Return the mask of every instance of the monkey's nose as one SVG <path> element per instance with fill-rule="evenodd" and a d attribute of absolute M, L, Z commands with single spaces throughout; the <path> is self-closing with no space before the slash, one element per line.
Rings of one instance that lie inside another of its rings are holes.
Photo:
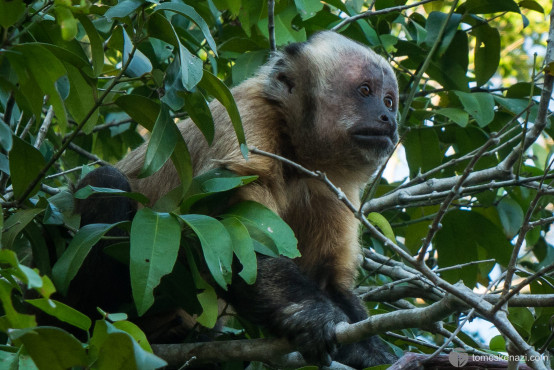
<path fill-rule="evenodd" d="M 383 114 L 379 117 L 381 121 L 385 122 L 389 122 L 389 119 L 387 115 L 385 114 Z"/>

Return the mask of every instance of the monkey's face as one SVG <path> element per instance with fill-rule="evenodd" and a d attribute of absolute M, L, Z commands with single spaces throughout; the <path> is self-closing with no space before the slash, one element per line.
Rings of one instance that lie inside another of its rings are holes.
<path fill-rule="evenodd" d="M 398 94 L 396 78 L 391 68 L 384 59 L 376 55 L 368 53 L 362 56 L 357 53 L 352 57 L 347 59 L 330 78 L 322 94 L 319 94 L 321 116 L 319 121 L 322 126 L 321 132 L 328 132 L 328 140 L 333 140 L 337 146 L 343 146 L 342 151 L 355 162 L 377 167 L 391 153 L 398 140 L 396 116 L 398 107 Z"/>

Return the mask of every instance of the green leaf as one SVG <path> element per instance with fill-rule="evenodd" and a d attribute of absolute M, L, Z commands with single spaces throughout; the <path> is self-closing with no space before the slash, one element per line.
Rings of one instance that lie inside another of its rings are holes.
<path fill-rule="evenodd" d="M 246 140 L 239 112 L 233 97 L 231 93 L 224 83 L 219 80 L 216 76 L 205 70 L 203 76 L 199 84 L 199 86 L 213 96 L 226 108 L 232 123 L 240 145 L 242 154 L 246 158 L 248 158 L 248 149 L 246 145 Z"/>
<path fill-rule="evenodd" d="M 138 211 L 132 222 L 130 239 L 130 269 L 132 293 L 139 315 L 143 315 L 151 306 L 154 302 L 153 290 L 159 285 L 161 278 L 171 272 L 177 258 L 181 234 L 181 228 L 178 220 L 168 213 L 158 213 L 146 208 Z"/>
<path fill-rule="evenodd" d="M 52 277 L 55 284 L 59 291 L 63 294 L 67 294 L 70 282 L 77 274 L 82 264 L 90 251 L 93 247 L 107 232 L 120 223 L 114 224 L 90 224 L 83 227 L 77 232 L 67 248 L 52 268 Z"/>
<path fill-rule="evenodd" d="M 442 222 L 442 227 L 437 234 L 434 243 L 438 252 L 438 262 L 441 267 L 451 266 L 473 261 L 483 258 L 495 258 L 497 262 L 504 265 L 508 263 L 513 247 L 506 238 L 500 228 L 478 212 L 454 210 L 446 214 Z M 479 270 L 477 265 L 471 265 L 463 268 L 440 272 L 442 276 L 451 283 L 462 279 L 467 286 L 474 286 Z M 483 248 L 486 252 L 484 256 L 479 255 L 479 247 Z M 465 235 L 461 239 L 459 235 Z M 466 230 L 471 230 L 470 234 Z"/>
<path fill-rule="evenodd" d="M 65 132 L 67 125 L 67 117 L 63 101 L 56 87 L 56 82 L 67 73 L 65 68 L 61 61 L 47 48 L 35 43 L 14 45 L 13 50 L 22 54 L 24 59 L 24 65 L 31 74 L 34 81 L 43 92 L 50 97 L 48 103 L 52 105 L 62 132 Z"/>
<path fill-rule="evenodd" d="M 490 27 L 488 24 L 483 24 L 472 29 L 472 35 L 476 36 L 475 59 L 475 73 L 477 86 L 481 86 L 487 83 L 497 70 L 500 60 L 501 45 L 500 36 L 498 29 Z"/>
<path fill-rule="evenodd" d="M 2 248 L 6 248 L 11 249 L 16 238 L 19 234 L 36 216 L 45 210 L 41 208 L 31 208 L 29 209 L 21 209 L 16 212 L 9 217 L 4 223 L 4 230 L 5 230 L 2 234 Z"/>
<path fill-rule="evenodd" d="M 0 25 L 5 29 L 15 24 L 19 20 L 26 10 L 26 6 L 22 0 L 0 0 Z"/>
<path fill-rule="evenodd" d="M 73 40 L 77 34 L 78 31 L 77 22 L 73 15 L 71 9 L 62 3 L 55 3 L 54 8 L 56 15 L 56 20 L 60 27 L 62 38 L 63 40 L 68 41 Z"/>
<path fill-rule="evenodd" d="M 88 359 L 85 350 L 80 342 L 72 335 L 59 328 L 51 327 L 40 327 L 29 330 L 23 330 L 11 331 L 9 334 L 11 339 L 22 342 L 25 348 L 39 369 L 66 369 L 79 366 L 88 367 Z"/>
<path fill-rule="evenodd" d="M 200 324 L 208 328 L 213 328 L 217 322 L 218 314 L 219 310 L 218 301 L 217 295 L 215 291 L 212 287 L 208 285 L 202 292 L 197 295 L 198 300 L 203 309 L 202 314 L 196 319 Z"/>
<path fill-rule="evenodd" d="M 501 336 L 503 335 L 497 335 L 490 340 L 489 347 L 490 350 L 498 352 L 506 352 L 506 346 L 505 339 Z"/>
<path fill-rule="evenodd" d="M 530 310 L 526 307 L 508 307 L 508 317 L 511 323 L 517 328 L 519 332 L 524 334 L 526 336 L 530 336 L 532 328 L 535 320 L 533 315 Z"/>
<path fill-rule="evenodd" d="M 104 56 L 103 41 L 98 32 L 96 28 L 90 19 L 85 15 L 78 15 L 77 17 L 79 21 L 85 30 L 87 34 L 90 43 L 92 62 L 93 71 L 95 76 L 99 76 L 102 73 L 104 65 Z M 114 8 L 110 8 L 109 10 Z"/>
<path fill-rule="evenodd" d="M 38 299 L 29 299 L 24 301 L 38 308 L 44 312 L 55 317 L 61 321 L 65 322 L 78 328 L 87 331 L 90 329 L 92 322 L 87 316 L 61 302 L 45 298 Z"/>
<path fill-rule="evenodd" d="M 231 281 L 231 268 L 233 252 L 231 238 L 225 227 L 217 220 L 211 217 L 203 215 L 188 214 L 179 216 L 194 232 L 197 236 L 200 242 L 205 260 L 209 270 L 214 279 L 224 290 Z"/>
<path fill-rule="evenodd" d="M 45 165 L 45 160 L 41 153 L 31 145 L 16 136 L 13 136 L 13 146 L 10 152 L 10 172 L 15 199 L 19 199 L 22 197 L 30 183 L 37 178 L 39 174 Z M 32 197 L 40 188 L 40 181 L 32 190 L 28 197 Z"/>
<path fill-rule="evenodd" d="M 9 151 L 11 150 L 13 142 L 12 137 L 11 129 L 10 128 L 7 124 L 2 121 L 0 121 L 0 145 L 4 150 Z"/>
<path fill-rule="evenodd" d="M 143 4 L 147 1 L 145 0 L 120 0 L 117 5 L 113 6 L 108 9 L 104 15 L 109 21 L 113 18 L 122 18 L 127 16 L 131 14 Z"/>
<path fill-rule="evenodd" d="M 150 131 L 152 131 L 155 123 L 160 112 L 160 105 L 153 100 L 143 96 L 130 94 L 121 96 L 116 99 L 115 103 L 125 111 L 132 119 Z"/>
<path fill-rule="evenodd" d="M 198 14 L 194 8 L 188 5 L 181 3 L 164 3 L 154 8 L 155 12 L 162 10 L 166 10 L 170 11 L 175 12 L 192 20 L 200 29 L 205 37 L 208 44 L 217 57 L 217 47 L 215 41 L 211 35 L 209 27 L 202 17 Z"/>
<path fill-rule="evenodd" d="M 291 258 L 299 257 L 300 253 L 297 248 L 297 240 L 292 230 L 280 217 L 264 206 L 258 203 L 251 201 L 245 201 L 232 206 L 223 217 L 234 217 L 242 222 L 245 226 L 254 228 L 273 241 L 278 250 L 279 254 Z"/>
<path fill-rule="evenodd" d="M 505 197 L 498 204 L 497 209 L 505 234 L 507 238 L 511 239 L 516 236 L 520 229 L 523 224 L 524 218 L 524 214 L 522 209 L 518 202 L 510 198 Z"/>
<path fill-rule="evenodd" d="M 138 49 L 136 49 L 128 66 L 125 72 L 128 76 L 133 77 L 140 77 L 148 73 L 152 72 L 152 64 L 148 58 Z M 123 27 L 123 37 L 124 41 L 123 46 L 123 57 L 122 62 L 124 66 L 127 62 L 129 57 L 130 56 L 134 46 L 132 41 L 126 31 Z"/>
<path fill-rule="evenodd" d="M 217 168 L 195 177 L 192 182 L 191 186 L 185 197 L 185 199 L 181 205 L 180 210 L 181 213 L 189 213 L 190 208 L 198 201 L 213 194 L 228 191 L 255 181 L 259 176 L 239 176 L 232 172 L 221 168 Z"/>
<path fill-rule="evenodd" d="M 211 145 L 213 141 L 215 130 L 213 118 L 208 105 L 204 97 L 200 91 L 196 90 L 186 95 L 185 102 L 185 107 L 191 119 L 204 135 L 209 145 Z"/>
<path fill-rule="evenodd" d="M 508 11 L 520 13 L 518 5 L 512 0 L 504 0 L 500 1 L 496 0 L 469 0 L 460 7 L 467 13 L 476 14 L 481 14 L 494 13 Z M 457 10 L 460 12 L 461 8 Z"/>
<path fill-rule="evenodd" d="M 373 225 L 379 228 L 384 235 L 393 242 L 397 241 L 396 240 L 394 233 L 390 224 L 386 218 L 380 214 L 376 212 L 372 212 L 367 215 L 368 221 Z"/>
<path fill-rule="evenodd" d="M 113 323 L 114 327 L 129 334 L 139 345 L 145 352 L 154 353 L 150 345 L 144 332 L 135 324 L 129 321 L 124 320 L 122 321 L 118 321 Z"/>
<path fill-rule="evenodd" d="M 255 282 L 257 274 L 257 259 L 254 247 L 253 242 L 247 229 L 239 220 L 233 217 L 229 217 L 222 220 L 221 222 L 226 229 L 230 236 L 232 241 L 233 250 L 243 267 L 239 274 L 244 281 L 248 284 L 252 284 Z"/>
<path fill-rule="evenodd" d="M 305 20 L 314 17 L 316 13 L 323 9 L 323 5 L 320 1 L 300 0 L 294 0 L 296 8 L 302 19 Z"/>
<path fill-rule="evenodd" d="M 148 143 L 143 166 L 139 175 L 139 177 L 147 177 L 158 171 L 167 161 L 173 152 L 178 138 L 181 134 L 171 119 L 166 105 L 162 104 L 160 112 L 153 129 L 151 137 Z"/>
<path fill-rule="evenodd" d="M 93 366 L 98 369 L 135 369 L 140 370 L 145 369 L 155 369 L 167 366 L 166 362 L 148 351 L 143 349 L 130 334 L 105 321 L 97 321 L 95 327 L 91 345 L 94 349 L 91 353 L 96 359 Z"/>
<path fill-rule="evenodd" d="M 254 75 L 260 66 L 264 64 L 268 57 L 268 53 L 267 50 L 257 50 L 248 52 L 241 54 L 236 58 L 235 63 L 232 68 L 232 74 L 233 84 L 237 85 L 241 82 Z"/>
<path fill-rule="evenodd" d="M 454 91 L 460 100 L 466 111 L 473 116 L 479 126 L 484 127 L 488 125 L 494 118 L 494 109 L 495 103 L 492 94 L 482 92 L 476 93 L 467 93 L 459 91 Z"/>
<path fill-rule="evenodd" d="M 8 332 L 8 329 L 19 328 L 27 328 L 36 326 L 36 321 L 33 315 L 22 314 L 16 311 L 13 305 L 12 298 L 12 290 L 15 288 L 6 279 L 0 279 L 0 303 L 1 301 L 4 316 L 7 321 L 6 324 L 0 323 L 0 330 L 4 332 Z"/>
<path fill-rule="evenodd" d="M 425 44 L 430 48 L 436 41 L 440 31 L 448 16 L 446 13 L 438 12 L 432 12 L 428 18 L 425 26 L 427 33 Z M 438 55 L 442 55 L 447 50 L 455 35 L 463 15 L 455 13 L 451 15 L 445 30 L 443 34 L 441 43 L 438 50 Z"/>
<path fill-rule="evenodd" d="M 460 126 L 464 128 L 466 127 L 468 123 L 469 117 L 468 113 L 461 109 L 457 108 L 442 108 L 438 110 L 435 112 L 448 118 Z"/>
<path fill-rule="evenodd" d="M 431 128 L 420 128 L 416 129 L 413 129 L 406 134 L 404 144 L 406 152 L 406 156 L 412 177 L 416 176 L 419 172 L 426 172 L 440 164 L 443 156 L 440 150 L 440 143 L 435 129 Z"/>
<path fill-rule="evenodd" d="M 543 14 L 545 13 L 544 9 L 537 1 L 531 0 L 522 0 L 524 1 L 520 1 L 518 5 L 519 5 L 520 8 L 525 8 L 539 12 L 539 13 Z"/>
<path fill-rule="evenodd" d="M 132 192 L 127 192 L 119 189 L 96 187 L 88 185 L 77 191 L 74 195 L 75 198 L 80 199 L 86 199 L 90 196 L 94 194 L 102 194 L 118 196 L 124 196 L 137 201 L 144 205 L 150 203 L 147 197 L 140 193 Z"/>
<path fill-rule="evenodd" d="M 82 130 L 85 134 L 90 134 L 97 122 L 99 117 L 99 110 L 95 108 L 91 115 L 91 112 L 95 106 L 95 101 L 97 94 L 96 84 L 90 81 L 75 67 L 71 65 L 66 65 L 67 73 L 69 79 L 70 89 L 68 97 L 65 100 L 67 109 L 76 122 L 81 123 L 86 117 L 87 120 L 85 125 Z"/>

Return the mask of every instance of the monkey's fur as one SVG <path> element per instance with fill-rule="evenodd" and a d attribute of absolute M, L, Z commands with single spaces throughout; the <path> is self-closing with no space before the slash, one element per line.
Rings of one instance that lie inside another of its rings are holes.
<path fill-rule="evenodd" d="M 294 230 L 302 257 L 296 259 L 259 257 L 257 282 L 249 286 L 239 278 L 235 278 L 224 298 L 242 315 L 254 322 L 265 326 L 278 336 L 287 336 L 308 362 L 324 364 L 333 359 L 355 367 L 364 367 L 394 362 L 395 358 L 378 338 L 374 337 L 363 342 L 338 348 L 334 336 L 335 327 L 340 321 L 355 322 L 368 317 L 364 306 L 351 292 L 358 265 L 358 222 L 350 211 L 322 182 L 299 173 L 277 160 L 251 154 L 249 160 L 245 160 L 240 152 L 228 114 L 221 104 L 214 102 L 210 105 L 215 125 L 215 139 L 210 147 L 201 133 L 189 119 L 178 124 L 191 154 L 195 176 L 214 168 L 224 167 L 240 175 L 259 175 L 259 180 L 238 190 L 233 201 L 252 200 L 263 204 L 282 217 Z M 333 32 L 320 32 L 304 43 L 293 44 L 276 53 L 257 75 L 232 90 L 242 118 L 248 145 L 286 157 L 312 170 L 321 170 L 358 207 L 360 191 L 371 176 L 391 152 L 397 140 L 396 117 L 398 102 L 397 82 L 393 70 L 387 62 L 368 48 Z M 126 175 L 133 190 L 143 193 L 153 202 L 179 185 L 179 178 L 171 161 L 149 178 L 138 179 L 147 147 L 144 143 L 115 166 Z M 84 216 L 95 207 L 92 201 L 78 205 Z M 92 171 L 91 177 L 99 176 Z"/>

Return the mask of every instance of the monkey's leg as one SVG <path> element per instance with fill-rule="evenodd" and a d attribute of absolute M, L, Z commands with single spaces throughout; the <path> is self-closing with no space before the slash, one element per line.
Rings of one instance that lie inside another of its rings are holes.
<path fill-rule="evenodd" d="M 103 249 L 112 243 L 101 241 L 92 248 L 77 275 L 70 284 L 66 302 L 86 314 L 92 316 L 97 315 L 96 307 L 100 307 L 105 310 L 118 310 L 122 304 L 131 302 L 131 290 L 128 266 L 118 261 L 104 253 Z M 113 223 L 132 219 L 137 208 L 134 201 L 126 197 L 96 194 L 84 200 L 75 200 L 75 213 L 81 214 L 81 226 L 97 223 Z M 118 189 L 125 191 L 131 191 L 129 183 L 125 175 L 113 167 L 107 166 L 96 169 L 85 176 L 77 186 L 77 190 L 88 185 L 99 187 Z M 107 235 L 114 236 L 122 236 L 126 233 L 114 227 Z"/>
<path fill-rule="evenodd" d="M 340 322 L 349 321 L 347 315 L 312 281 L 303 275 L 296 264 L 292 260 L 285 258 L 272 258 L 261 256 L 258 259 L 258 274 L 256 282 L 252 285 L 247 285 L 241 278 L 236 278 L 228 291 L 224 295 L 226 300 L 231 303 L 237 312 L 255 323 L 266 327 L 276 335 L 285 337 L 290 340 L 294 347 L 301 352 L 307 362 L 313 364 L 329 364 L 336 353 L 337 349 L 335 338 L 335 326 Z"/>
<path fill-rule="evenodd" d="M 391 354 L 388 346 L 377 336 L 373 336 L 369 338 L 354 344 L 346 345 L 340 347 L 335 359 L 337 361 L 356 368 L 362 368 L 374 366 L 382 364 L 389 364 L 394 363 L 397 359 L 395 355 Z M 332 299 L 348 317 L 350 323 L 361 321 L 368 317 L 366 309 L 361 300 L 349 291 L 337 290 L 333 290 L 329 293 Z"/>

